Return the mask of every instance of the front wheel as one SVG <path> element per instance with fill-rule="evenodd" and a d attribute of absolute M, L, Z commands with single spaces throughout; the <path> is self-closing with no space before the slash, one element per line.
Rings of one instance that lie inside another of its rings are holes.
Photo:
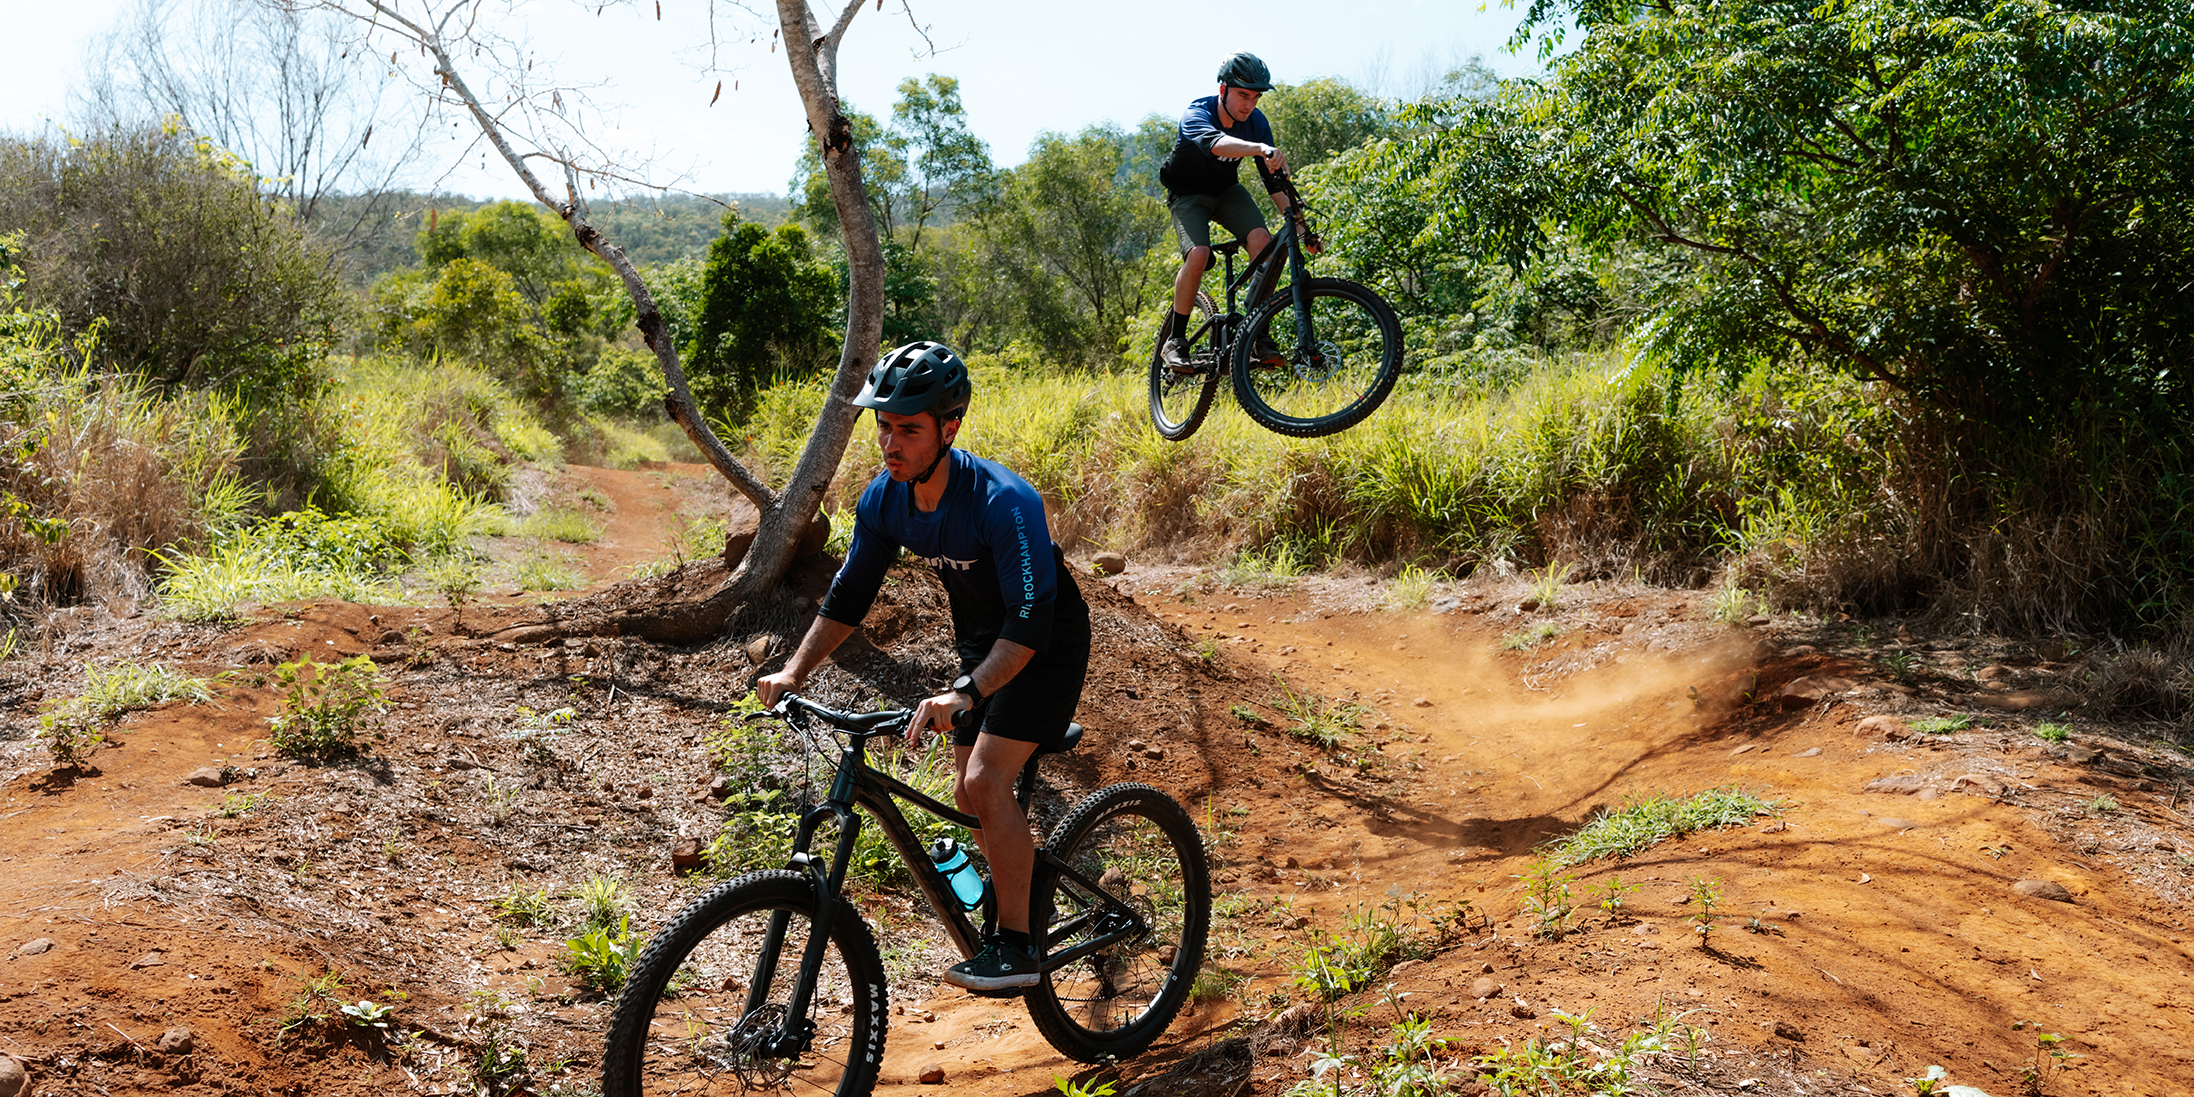
<path fill-rule="evenodd" d="M 691 904 L 651 943 L 628 978 L 609 1032 L 603 1075 L 604 1097 L 665 1097 L 672 1094 L 804 1093 L 856 1097 L 871 1093 L 880 1069 L 887 1029 L 885 975 L 874 937 L 853 906 L 839 899 L 817 981 L 804 1020 L 789 1017 L 789 1001 L 812 930 L 817 891 L 812 880 L 794 871 L 753 873 L 719 885 Z"/>
<path fill-rule="evenodd" d="M 1188 997 L 1203 958 L 1211 907 L 1209 872 L 1202 841 L 1187 813 L 1166 794 L 1143 784 L 1116 784 L 1086 797 L 1060 824 L 1046 849 L 1075 873 L 1039 868 L 1040 891 L 1032 897 L 1032 913 L 1046 958 L 1059 956 L 1093 941 L 1114 937 L 1113 942 L 1050 972 L 1023 996 L 1032 1020 L 1056 1050 L 1083 1063 L 1134 1057 L 1160 1037 Z"/>
<path fill-rule="evenodd" d="M 1209 411 L 1223 365 L 1214 350 L 1219 330 L 1211 323 L 1217 308 L 1208 294 L 1198 292 L 1188 331 L 1182 333 L 1191 364 L 1187 373 L 1165 363 L 1162 353 L 1171 313 L 1161 320 L 1149 367 L 1149 407 L 1151 420 L 1159 435 L 1169 441 L 1183 441 L 1197 430 Z"/>
<path fill-rule="evenodd" d="M 1245 336 L 1237 340 L 1233 388 L 1245 411 L 1259 424 L 1282 435 L 1309 437 L 1331 434 L 1357 424 L 1380 406 L 1398 379 L 1403 355 L 1400 325 L 1388 303 L 1367 287 L 1341 279 L 1313 278 L 1298 287 L 1307 299 L 1299 312 L 1296 289 L 1282 289 L 1263 301 L 1248 319 Z"/>

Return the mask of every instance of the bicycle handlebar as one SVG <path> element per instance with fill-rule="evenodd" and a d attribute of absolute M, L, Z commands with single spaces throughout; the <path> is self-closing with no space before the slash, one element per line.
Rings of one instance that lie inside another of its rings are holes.
<path fill-rule="evenodd" d="M 810 715 L 860 739 L 872 738 L 903 733 L 913 710 L 899 709 L 880 710 L 864 713 L 849 713 L 822 705 L 796 693 L 787 692 L 774 708 L 745 715 L 744 720 L 753 721 L 773 717 L 794 721 Z M 967 728 L 975 717 L 975 709 L 957 711 L 952 719 L 954 728 Z"/>

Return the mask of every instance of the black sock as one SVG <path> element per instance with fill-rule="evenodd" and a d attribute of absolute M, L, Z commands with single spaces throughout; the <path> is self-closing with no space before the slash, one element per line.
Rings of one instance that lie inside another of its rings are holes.
<path fill-rule="evenodd" d="M 1032 940 L 1028 932 L 1008 929 L 999 929 L 997 936 L 1001 942 L 1017 946 L 1025 951 L 1032 949 Z"/>
<path fill-rule="evenodd" d="M 1167 338 L 1178 337 L 1185 337 L 1189 329 L 1190 315 L 1174 311 L 1170 317 L 1170 324 L 1167 334 Z"/>

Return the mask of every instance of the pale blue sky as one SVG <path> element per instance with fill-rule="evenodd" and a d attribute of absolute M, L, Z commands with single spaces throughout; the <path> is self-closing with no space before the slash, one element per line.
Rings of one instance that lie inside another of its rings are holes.
<path fill-rule="evenodd" d="M 869 1 L 856 19 L 841 57 L 841 91 L 853 104 L 878 115 L 888 112 L 901 78 L 935 72 L 959 77 L 970 123 L 1001 164 L 1018 163 L 1038 133 L 1109 121 L 1129 126 L 1151 112 L 1174 116 L 1190 98 L 1211 92 L 1217 63 L 1238 48 L 1259 53 L 1282 82 L 1332 74 L 1394 94 L 1408 94 L 1456 63 L 1476 55 L 1504 76 L 1531 72 L 1536 62 L 1501 50 L 1520 13 L 1509 7 L 1437 0 L 1288 0 L 1228 5 L 1120 0 L 1105 4 L 999 3 L 994 0 L 910 0 L 940 52 L 927 57 L 898 0 L 886 0 L 881 12 Z M 513 0 L 489 5 L 509 34 L 529 36 L 536 58 L 566 84 L 599 84 L 591 94 L 611 121 L 594 133 L 648 159 L 650 178 L 703 191 L 783 191 L 806 129 L 782 55 L 768 51 L 770 27 L 720 3 L 738 23 L 718 24 L 734 34 L 760 25 L 761 44 L 729 42 L 717 51 L 721 63 L 735 69 L 716 105 L 707 105 L 718 76 L 699 72 L 703 0 L 663 0 L 659 23 L 649 2 L 601 14 L 568 0 Z M 0 131 L 23 134 L 69 117 L 67 90 L 82 78 L 88 41 L 114 24 L 130 0 L 75 0 L 65 3 L 9 1 L 11 38 L 40 47 L 15 49 L 0 76 Z M 517 195 L 520 188 L 507 170 L 460 153 L 463 141 L 436 141 L 425 176 L 412 182 L 478 195 Z M 423 71 L 424 61 L 412 55 L 399 60 Z"/>

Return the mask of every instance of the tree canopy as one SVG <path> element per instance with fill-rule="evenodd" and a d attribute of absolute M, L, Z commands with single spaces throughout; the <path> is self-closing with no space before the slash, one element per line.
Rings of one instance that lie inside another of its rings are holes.
<path fill-rule="evenodd" d="M 1410 244 L 1523 263 L 1563 231 L 1604 252 L 1638 241 L 1656 246 L 1671 270 L 1658 280 L 1643 345 L 1675 366 L 1740 371 L 1753 363 L 1796 357 L 1828 363 L 1954 414 L 2015 420 L 2080 400 L 2182 399 L 2177 371 L 2194 324 L 2194 286 L 2183 275 L 2194 252 L 2194 35 L 2178 5 L 2139 0 L 2066 7 L 2025 0 L 1842 0 L 1824 5 L 1757 2 L 1696 6 L 1612 4 L 1597 0 L 1539 0 L 1520 33 L 1552 41 L 1567 20 L 1585 32 L 1547 80 L 1512 83 L 1499 98 L 1421 103 L 1404 117 L 1418 132 L 1379 143 L 1350 167 L 1367 207 L 1404 206 L 1417 221 Z"/>

